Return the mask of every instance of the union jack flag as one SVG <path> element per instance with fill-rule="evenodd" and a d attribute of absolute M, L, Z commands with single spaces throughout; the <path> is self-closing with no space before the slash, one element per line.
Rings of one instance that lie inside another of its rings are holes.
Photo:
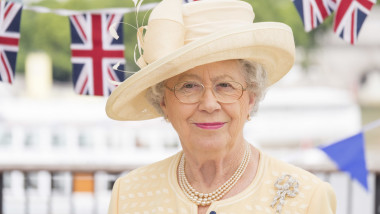
<path fill-rule="evenodd" d="M 340 37 L 344 40 L 352 44 L 355 44 L 360 31 L 363 24 L 372 7 L 376 2 L 376 0 L 338 0 L 338 5 L 335 16 L 334 23 L 334 32 Z"/>
<path fill-rule="evenodd" d="M 320 24 L 335 10 L 336 6 L 336 0 L 293 0 L 293 2 L 302 20 L 304 25 L 305 31 L 309 32 L 315 28 Z"/>
<path fill-rule="evenodd" d="M 122 72 L 116 71 L 112 68 L 115 64 L 120 63 L 119 69 L 123 71 L 125 62 L 122 23 L 123 14 L 93 14 L 87 13 L 80 15 L 74 15 L 69 17 L 71 30 L 71 46 L 74 89 L 77 94 L 88 95 L 107 96 L 117 87 L 109 80 L 120 82 L 122 82 L 124 78 L 124 73 Z M 114 23 L 118 23 L 116 26 L 116 30 L 120 38 L 117 40 L 113 38 L 109 32 L 109 28 Z"/>
<path fill-rule="evenodd" d="M 197 0 L 183 0 L 183 3 L 188 3 L 196 1 L 199 1 Z"/>
<path fill-rule="evenodd" d="M 333 11 L 336 11 L 337 7 L 337 0 L 331 0 L 327 1 L 327 4 L 329 8 Z"/>
<path fill-rule="evenodd" d="M 20 4 L 4 1 L 0 1 L 0 80 L 12 84 L 14 79 L 18 49 L 18 47 L 20 36 L 20 24 L 22 9 L 22 5 Z"/>

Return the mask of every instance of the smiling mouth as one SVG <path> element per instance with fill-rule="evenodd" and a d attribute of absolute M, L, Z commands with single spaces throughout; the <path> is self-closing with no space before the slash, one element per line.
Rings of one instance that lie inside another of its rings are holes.
<path fill-rule="evenodd" d="M 194 123 L 196 126 L 202 129 L 218 129 L 223 127 L 225 123 L 223 122 L 216 122 L 212 123 Z"/>

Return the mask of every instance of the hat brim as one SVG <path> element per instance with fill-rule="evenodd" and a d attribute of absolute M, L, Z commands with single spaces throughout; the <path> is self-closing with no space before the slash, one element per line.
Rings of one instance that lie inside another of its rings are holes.
<path fill-rule="evenodd" d="M 106 106 L 106 112 L 109 117 L 116 120 L 129 120 L 134 121 L 152 119 L 160 116 L 154 108 L 145 97 L 146 92 L 149 87 L 197 66 L 213 62 L 231 59 L 247 59 L 262 64 L 267 73 L 268 80 L 266 84 L 268 87 L 280 79 L 290 70 L 294 63 L 295 53 L 295 48 L 293 34 L 291 28 L 285 24 L 272 22 L 261 22 L 239 27 L 211 34 L 200 39 L 189 43 L 170 54 L 151 63 L 134 74 L 119 85 L 112 93 L 108 99 Z"/>

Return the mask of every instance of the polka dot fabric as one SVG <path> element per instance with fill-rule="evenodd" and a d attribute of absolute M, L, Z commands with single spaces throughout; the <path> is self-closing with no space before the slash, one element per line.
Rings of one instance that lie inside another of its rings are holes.
<path fill-rule="evenodd" d="M 335 213 L 336 205 L 335 195 L 330 185 L 320 180 L 312 174 L 301 169 L 272 158 L 261 152 L 259 166 L 256 176 L 250 186 L 238 194 L 232 197 L 212 203 L 208 210 L 207 214 L 221 214 L 270 213 L 276 214 L 276 210 L 270 206 L 276 194 L 277 189 L 273 185 L 282 174 L 288 174 L 295 178 L 299 183 L 299 192 L 295 198 L 286 197 L 280 214 L 321 214 L 319 213 L 330 214 Z M 188 214 L 198 214 L 197 206 L 187 199 L 178 185 L 176 172 L 181 153 L 164 160 L 135 170 L 117 180 L 114 186 L 109 210 L 109 214 L 144 214 L 165 213 Z"/>

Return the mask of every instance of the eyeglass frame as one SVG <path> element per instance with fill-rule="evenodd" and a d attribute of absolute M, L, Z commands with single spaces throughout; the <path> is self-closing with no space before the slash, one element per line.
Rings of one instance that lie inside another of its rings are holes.
<path fill-rule="evenodd" d="M 196 81 L 181 81 L 183 82 L 179 82 L 174 85 L 173 88 L 168 87 L 165 83 L 164 85 L 166 89 L 167 88 L 170 91 L 174 93 L 175 97 L 182 103 L 187 104 L 193 104 L 198 103 L 201 101 L 199 100 L 196 102 L 189 102 L 191 103 L 184 102 L 178 98 L 175 89 L 175 87 L 180 84 L 183 83 L 189 82 L 189 83 L 194 82 Z M 244 89 L 244 87 L 241 83 L 234 81 L 225 81 L 229 83 L 230 82 L 236 83 L 240 85 L 242 89 L 241 94 L 234 102 L 223 102 L 217 99 L 219 98 L 214 94 L 214 89 L 211 90 L 213 94 L 217 101 L 226 104 L 230 104 L 235 102 L 240 99 L 243 95 L 244 91 L 246 91 L 249 86 L 248 84 Z M 214 84 L 212 87 L 207 87 L 202 84 L 203 83 L 197 82 L 198 83 L 202 86 L 203 90 L 202 96 L 199 97 L 201 98 L 204 94 L 206 90 L 204 89 L 206 88 L 214 88 Z"/>

